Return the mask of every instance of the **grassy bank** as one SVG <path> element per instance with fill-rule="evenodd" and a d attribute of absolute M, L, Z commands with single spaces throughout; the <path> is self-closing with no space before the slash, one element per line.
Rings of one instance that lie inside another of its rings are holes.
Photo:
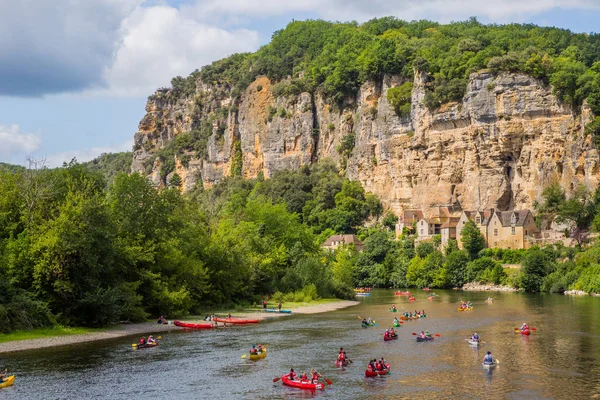
<path fill-rule="evenodd" d="M 28 331 L 17 331 L 7 334 L 0 334 L 0 343 L 12 342 L 13 341 L 28 340 L 61 336 L 76 335 L 99 331 L 100 329 L 87 328 L 83 327 L 68 327 L 58 326 L 53 328 L 41 328 Z"/>

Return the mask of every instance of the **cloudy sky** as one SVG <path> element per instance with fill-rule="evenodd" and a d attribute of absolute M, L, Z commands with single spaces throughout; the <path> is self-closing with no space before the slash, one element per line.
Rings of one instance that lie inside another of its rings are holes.
<path fill-rule="evenodd" d="M 361 22 L 379 16 L 393 15 L 405 20 L 428 19 L 445 22 L 476 16 L 481 22 L 529 22 L 566 28 L 576 32 L 597 32 L 600 18 L 600 0 L 255 0 L 0 0 L 0 161 L 22 164 L 28 154 L 46 158 L 53 167 L 74 157 L 83 162 L 102 153 L 129 150 L 139 121 L 143 115 L 146 97 L 159 87 L 168 85 L 174 75 L 187 75 L 196 68 L 236 52 L 252 51 L 268 42 L 272 33 L 294 19 L 321 18 L 331 20 L 355 20 Z"/>

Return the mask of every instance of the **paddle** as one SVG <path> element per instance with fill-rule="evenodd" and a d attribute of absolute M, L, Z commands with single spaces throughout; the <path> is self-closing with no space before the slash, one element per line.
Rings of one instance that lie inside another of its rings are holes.
<path fill-rule="evenodd" d="M 273 382 L 276 382 L 280 380 L 281 378 L 282 377 L 277 377 L 273 379 Z"/>

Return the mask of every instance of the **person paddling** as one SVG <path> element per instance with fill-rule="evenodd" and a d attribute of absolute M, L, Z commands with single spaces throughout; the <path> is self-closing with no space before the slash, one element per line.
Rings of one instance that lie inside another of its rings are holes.
<path fill-rule="evenodd" d="M 311 383 L 314 384 L 318 383 L 319 379 L 321 376 L 313 367 L 310 372 L 312 377 Z"/>
<path fill-rule="evenodd" d="M 146 341 L 145 337 L 141 337 L 139 341 L 140 346 L 141 345 L 145 345 L 146 343 Z"/>
<path fill-rule="evenodd" d="M 524 322 L 521 327 L 520 329 L 521 331 L 525 331 L 529 330 L 529 325 L 528 327 L 527 323 Z"/>
<path fill-rule="evenodd" d="M 295 373 L 293 368 L 291 368 L 289 374 L 288 372 L 287 377 L 291 380 L 295 380 L 296 376 L 297 377 L 296 373 Z"/>
<path fill-rule="evenodd" d="M 148 337 L 147 344 L 152 344 L 156 343 L 156 342 L 152 335 L 151 335 Z"/>
<path fill-rule="evenodd" d="M 483 362 L 487 365 L 491 365 L 494 364 L 494 360 L 491 351 L 488 351 L 484 358 Z"/>
<path fill-rule="evenodd" d="M 6 381 L 6 380 L 8 376 L 8 371 L 6 368 L 3 373 L 2 371 L 0 374 L 0 382 L 2 382 Z"/>
<path fill-rule="evenodd" d="M 479 342 L 480 340 L 479 335 L 476 333 L 474 333 L 472 337 L 472 340 L 476 342 Z"/>

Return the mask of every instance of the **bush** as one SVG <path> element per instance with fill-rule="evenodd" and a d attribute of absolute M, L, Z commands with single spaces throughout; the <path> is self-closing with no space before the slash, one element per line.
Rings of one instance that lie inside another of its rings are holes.
<path fill-rule="evenodd" d="M 387 95 L 387 99 L 390 104 L 394 109 L 395 113 L 401 118 L 405 118 L 410 117 L 411 109 L 411 100 L 413 85 L 412 81 L 409 81 L 398 87 L 388 89 Z"/>

